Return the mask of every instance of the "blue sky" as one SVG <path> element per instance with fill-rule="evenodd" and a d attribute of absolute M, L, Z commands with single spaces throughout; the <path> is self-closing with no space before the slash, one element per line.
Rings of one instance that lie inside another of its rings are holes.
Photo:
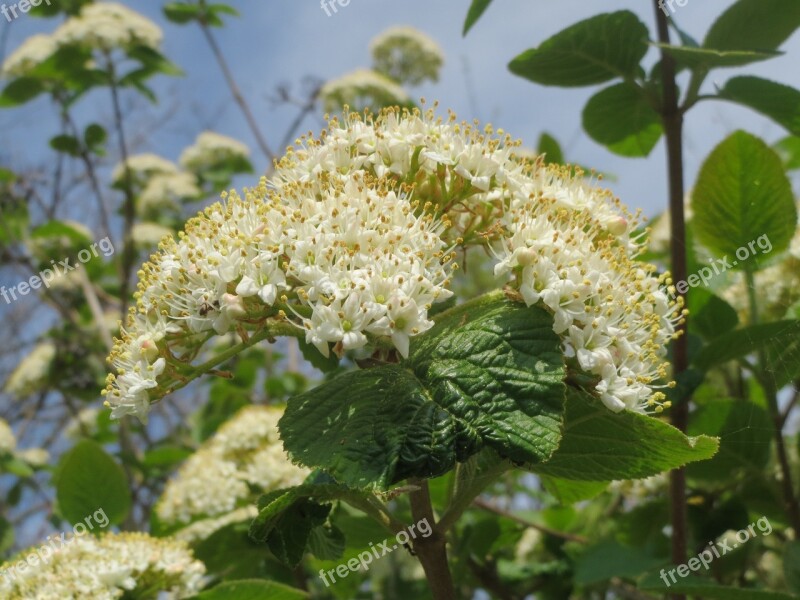
<path fill-rule="evenodd" d="M 460 33 L 469 0 L 354 0 L 328 17 L 317 0 L 241 0 L 233 3 L 242 14 L 216 33 L 239 82 L 272 146 L 276 147 L 295 111 L 275 108 L 268 100 L 281 82 L 297 87 L 306 75 L 328 80 L 369 63 L 368 42 L 385 28 L 397 24 L 413 25 L 435 38 L 446 52 L 446 64 L 439 83 L 414 90 L 414 94 L 440 100 L 442 108 L 453 108 L 461 118 L 490 121 L 533 146 L 544 129 L 563 143 L 569 160 L 617 175 L 618 181 L 608 183 L 629 207 L 641 207 L 648 216 L 658 213 L 666 203 L 664 142 L 660 143 L 647 160 L 618 158 L 591 140 L 581 129 L 580 112 L 587 99 L 599 88 L 560 89 L 538 86 L 510 74 L 505 67 L 512 57 L 571 24 L 600 12 L 630 8 L 653 30 L 654 14 L 650 2 L 627 0 L 592 1 L 582 0 L 497 0 L 466 39 Z M 165 29 L 164 52 L 187 72 L 185 78 L 161 78 L 156 86 L 163 101 L 155 110 L 140 102 L 133 115 L 137 151 L 154 151 L 174 159 L 202 128 L 211 128 L 255 144 L 198 29 L 167 24 L 160 14 L 161 2 L 141 1 L 125 3 L 158 21 Z M 786 134 L 779 126 L 745 109 L 723 102 L 705 102 L 688 115 L 686 142 L 687 186 L 691 186 L 704 156 L 731 131 L 742 128 L 775 142 Z M 0 112 L 1 156 L 13 166 L 51 160 L 45 142 L 56 126 L 51 108 L 43 100 L 19 110 Z M 713 72 L 706 89 L 739 74 L 755 74 L 800 87 L 800 72 L 795 65 L 800 52 L 800 35 L 785 44 L 786 56 L 740 69 L 724 69 Z M 729 0 L 690 0 L 675 15 L 679 25 L 700 40 L 716 16 L 733 2 Z M 31 32 L 52 29 L 54 23 L 25 16 L 10 24 L 8 48 L 12 49 Z M 106 95 L 89 96 L 79 114 L 85 123 L 111 116 Z M 152 130 L 147 126 L 155 113 L 175 113 L 165 123 Z M 320 129 L 319 117 L 305 121 L 303 130 Z M 653 50 L 646 60 L 653 63 L 657 54 Z M 253 177 L 238 181 L 245 186 Z"/>

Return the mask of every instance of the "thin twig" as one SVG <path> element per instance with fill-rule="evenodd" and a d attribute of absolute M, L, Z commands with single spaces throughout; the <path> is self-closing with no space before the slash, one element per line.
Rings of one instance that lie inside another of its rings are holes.
<path fill-rule="evenodd" d="M 505 510 L 499 508 L 481 499 L 476 499 L 473 503 L 474 506 L 508 519 L 512 520 L 522 525 L 539 531 L 542 533 L 553 536 L 558 538 L 583 544 L 588 543 L 588 539 L 582 536 L 552 529 L 525 519 Z"/>
<path fill-rule="evenodd" d="M 270 164 L 272 164 L 275 156 L 269 147 L 248 104 L 241 92 L 226 61 L 222 52 L 207 23 L 200 19 L 199 23 L 203 33 L 222 72 L 235 101 L 241 110 L 255 138 L 258 145 Z"/>

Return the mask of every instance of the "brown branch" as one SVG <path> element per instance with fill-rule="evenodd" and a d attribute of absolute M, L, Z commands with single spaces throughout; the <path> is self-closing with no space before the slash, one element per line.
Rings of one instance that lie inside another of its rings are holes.
<path fill-rule="evenodd" d="M 683 129 L 683 113 L 680 107 L 676 79 L 676 62 L 672 55 L 662 48 L 661 53 L 661 71 L 663 90 L 661 111 L 667 147 L 669 188 L 669 211 L 671 222 L 671 264 L 673 280 L 677 283 L 687 279 L 686 232 L 684 205 Z M 686 476 L 683 468 L 670 472 L 670 504 L 672 531 L 671 557 L 674 564 L 681 564 L 686 560 L 687 542 Z M 688 337 L 686 333 L 687 326 L 685 322 L 678 337 L 673 344 L 673 377 L 677 379 L 688 369 Z M 671 412 L 672 424 L 683 432 L 687 430 L 690 398 L 678 398 Z M 669 21 L 658 0 L 654 0 L 659 42 L 665 45 L 670 45 Z M 673 598 L 681 600 L 686 597 L 677 593 Z"/>
<path fill-rule="evenodd" d="M 446 538 L 436 525 L 427 480 L 416 480 L 408 482 L 419 488 L 409 494 L 412 514 L 415 524 L 426 520 L 432 530 L 431 536 L 413 539 L 413 548 L 423 568 L 430 587 L 433 600 L 456 600 L 455 590 L 448 562 L 446 548 Z"/>

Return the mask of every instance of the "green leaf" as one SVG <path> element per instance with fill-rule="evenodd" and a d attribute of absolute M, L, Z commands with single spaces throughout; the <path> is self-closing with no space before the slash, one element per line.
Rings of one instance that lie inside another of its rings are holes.
<path fill-rule="evenodd" d="M 566 505 L 592 499 L 605 491 L 611 482 L 579 481 L 569 480 L 546 476 L 541 476 L 541 481 L 546 490 L 552 494 L 560 503 Z"/>
<path fill-rule="evenodd" d="M 717 338 L 702 348 L 693 361 L 695 367 L 706 371 L 730 361 L 741 358 L 763 349 L 768 349 L 772 347 L 779 349 L 789 347 L 792 342 L 800 337 L 800 320 L 785 320 L 776 322 L 754 325 L 738 329 Z"/>
<path fill-rule="evenodd" d="M 771 244 L 773 253 L 779 253 L 786 249 L 794 234 L 797 221 L 797 211 L 791 186 L 777 154 L 758 138 L 743 131 L 737 131 L 716 147 L 701 168 L 692 199 L 694 212 L 693 225 L 697 238 L 718 256 L 729 257 L 732 267 L 754 268 L 753 256 L 747 261 L 736 257 L 737 249 L 744 248 L 765 236 Z"/>
<path fill-rule="evenodd" d="M 10 458 L 0 461 L 0 473 L 8 473 L 23 478 L 28 478 L 33 476 L 35 472 L 31 465 L 25 461 L 11 455 Z"/>
<path fill-rule="evenodd" d="M 648 156 L 663 134 L 661 118 L 648 102 L 642 90 L 635 85 L 627 83 L 620 83 L 599 92 L 589 100 L 583 112 L 583 127 L 592 138 L 616 154 L 631 157 L 643 157 Z"/>
<path fill-rule="evenodd" d="M 739 318 L 735 309 L 729 304 L 714 294 L 703 288 L 694 288 L 688 297 L 688 308 L 691 315 L 688 327 L 708 340 L 714 339 L 735 329 L 739 323 Z"/>
<path fill-rule="evenodd" d="M 80 142 L 76 137 L 64 134 L 60 134 L 50 139 L 49 145 L 56 151 L 67 154 L 71 156 L 79 156 L 81 152 L 81 146 Z"/>
<path fill-rule="evenodd" d="M 790 590 L 796 593 L 800 593 L 800 541 L 796 540 L 787 544 L 784 551 L 783 567 L 784 577 Z"/>
<path fill-rule="evenodd" d="M 153 74 L 158 73 L 174 76 L 182 75 L 183 71 L 158 51 L 148 46 L 140 45 L 132 48 L 127 51 L 129 58 L 134 59 L 140 62 L 145 72 Z M 147 78 L 140 73 L 137 78 L 140 83 Z"/>
<path fill-rule="evenodd" d="M 564 430 L 561 445 L 546 463 L 528 467 L 534 472 L 570 480 L 607 482 L 612 480 L 645 478 L 692 462 L 711 458 L 718 450 L 718 440 L 706 436 L 688 437 L 675 428 L 658 418 L 629 411 L 614 413 L 586 392 L 568 388 Z"/>
<path fill-rule="evenodd" d="M 789 171 L 800 169 L 800 136 L 788 136 L 775 144 L 774 148 L 781 157 L 784 163 L 784 168 Z"/>
<path fill-rule="evenodd" d="M 719 92 L 719 97 L 748 107 L 768 117 L 795 135 L 800 135 L 800 91 L 785 85 L 757 77 L 749 76 L 742 76 L 730 79 Z"/>
<path fill-rule="evenodd" d="M 298 339 L 298 345 L 303 356 L 313 366 L 324 373 L 328 373 L 336 370 L 339 366 L 339 359 L 335 354 L 331 353 L 329 357 L 325 357 L 313 346 L 308 343 L 303 339 Z"/>
<path fill-rule="evenodd" d="M 537 463 L 550 456 L 559 443 L 565 375 L 559 337 L 552 332 L 552 317 L 546 311 L 514 304 L 495 293 L 441 315 L 436 327 L 414 340 L 410 358 L 402 365 L 387 365 L 371 369 L 346 373 L 290 400 L 279 426 L 285 447 L 294 460 L 329 471 L 337 480 L 355 487 L 384 487 L 409 477 L 433 477 L 446 473 L 459 461 L 464 461 L 485 447 L 491 447 L 504 457 L 518 462 Z"/>
<path fill-rule="evenodd" d="M 320 552 L 323 556 L 344 548 L 344 541 L 340 531 L 331 529 L 314 534 L 314 530 L 324 525 L 331 510 L 331 504 L 319 504 L 324 501 L 339 499 L 349 499 L 356 503 L 365 499 L 366 494 L 339 484 L 307 484 L 290 488 L 277 490 L 262 496 L 258 501 L 259 514 L 250 526 L 250 538 L 258 542 L 266 542 L 273 554 L 283 563 L 290 566 L 297 565 L 310 545 L 312 551 Z"/>
<path fill-rule="evenodd" d="M 653 46 L 666 50 L 677 62 L 679 67 L 687 67 L 693 70 L 699 70 L 720 67 L 732 67 L 770 59 L 781 55 L 783 53 L 775 51 L 719 50 L 704 48 L 698 48 L 683 46 L 675 46 L 659 43 L 652 43 Z"/>
<path fill-rule="evenodd" d="M 346 542 L 345 537 L 341 530 L 334 526 L 327 526 L 323 525 L 315 528 L 311 532 L 308 541 L 308 549 L 317 558 L 323 560 L 337 560 L 341 558 L 346 546 Z"/>
<path fill-rule="evenodd" d="M 192 453 L 190 450 L 176 446 L 161 446 L 145 453 L 141 463 L 148 468 L 169 468 L 174 466 L 187 459 Z"/>
<path fill-rule="evenodd" d="M 86 440 L 80 442 L 62 457 L 58 469 L 56 480 L 56 492 L 60 511 L 64 518 L 74 524 L 83 521 L 101 508 L 107 516 L 111 525 L 117 525 L 123 522 L 131 507 L 131 498 L 125 475 L 121 467 L 104 450 L 100 445 L 92 441 Z"/>
<path fill-rule="evenodd" d="M 175 2 L 175 3 L 166 4 L 163 8 L 164 14 L 169 21 L 179 24 L 184 24 L 197 19 L 203 13 L 203 8 L 197 4 L 187 4 Z"/>
<path fill-rule="evenodd" d="M 739 0 L 720 16 L 710 29 L 703 43 L 703 47 L 719 50 L 758 51 L 775 51 L 800 25 L 800 4 L 794 0 Z"/>
<path fill-rule="evenodd" d="M 0 97 L 0 108 L 17 106 L 25 103 L 33 99 L 45 91 L 46 88 L 44 82 L 37 78 L 29 77 L 20 77 L 10 82 L 4 89 Z"/>
<path fill-rule="evenodd" d="M 8 549 L 9 549 L 14 545 L 15 535 L 14 528 L 4 517 L 0 516 L 0 555 L 4 555 Z"/>
<path fill-rule="evenodd" d="M 37 227 L 31 231 L 30 236 L 33 239 L 66 238 L 70 242 L 77 245 L 83 244 L 87 245 L 92 242 L 85 234 L 69 224 L 59 221 L 53 220 L 45 223 Z"/>
<path fill-rule="evenodd" d="M 688 433 L 694 435 L 704 434 L 720 437 L 720 451 L 710 460 L 688 465 L 687 472 L 690 477 L 711 480 L 729 480 L 735 470 L 742 469 L 755 472 L 765 467 L 769 459 L 774 429 L 768 414 L 764 409 L 750 402 L 730 400 L 705 401 L 692 415 Z"/>
<path fill-rule="evenodd" d="M 682 578 L 674 572 L 675 583 L 670 576 L 669 571 L 675 567 L 666 567 L 665 577 L 670 584 L 668 588 L 658 573 L 652 573 L 642 578 L 638 584 L 639 589 L 660 594 L 664 594 L 668 591 L 673 594 L 683 594 L 690 595 L 694 598 L 701 598 L 705 600 L 797 600 L 794 596 L 782 593 L 765 590 L 748 589 L 720 586 L 713 580 L 701 578 L 691 574 L 686 578 Z"/>
<path fill-rule="evenodd" d="M 539 154 L 546 154 L 546 162 L 555 164 L 564 165 L 566 164 L 563 152 L 559 143 L 555 138 L 546 132 L 543 132 L 540 137 L 537 148 Z"/>
<path fill-rule="evenodd" d="M 86 128 L 84 134 L 84 140 L 87 147 L 92 149 L 105 143 L 107 136 L 106 130 L 100 124 L 93 123 Z"/>
<path fill-rule="evenodd" d="M 194 600 L 298 600 L 309 598 L 308 594 L 298 589 L 292 588 L 275 582 L 260 580 L 241 580 L 223 583 L 194 597 Z"/>
<path fill-rule="evenodd" d="M 642 574 L 655 567 L 664 563 L 664 559 L 649 556 L 640 549 L 623 545 L 614 540 L 605 540 L 585 549 L 577 558 L 575 562 L 575 583 L 579 585 L 589 585 L 609 580 L 615 577 L 626 579 L 632 578 Z"/>
<path fill-rule="evenodd" d="M 463 35 L 466 36 L 469 31 L 479 19 L 491 4 L 492 0 L 473 0 L 467 14 L 463 28 Z"/>
<path fill-rule="evenodd" d="M 0 167 L 0 184 L 5 183 L 12 183 L 17 177 L 15 173 L 11 170 L 7 168 Z"/>
<path fill-rule="evenodd" d="M 528 50 L 513 59 L 508 68 L 515 74 L 541 84 L 567 87 L 592 85 L 605 82 L 618 77 L 632 79 L 640 70 L 639 63 L 647 51 L 648 28 L 630 10 L 598 15 L 580 22 L 562 31 L 544 42 L 537 48 Z"/>

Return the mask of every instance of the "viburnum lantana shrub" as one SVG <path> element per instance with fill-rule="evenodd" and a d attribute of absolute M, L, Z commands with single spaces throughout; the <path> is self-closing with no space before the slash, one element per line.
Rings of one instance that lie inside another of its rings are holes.
<path fill-rule="evenodd" d="M 363 358 L 379 352 L 388 360 L 394 352 L 407 359 L 410 340 L 434 327 L 428 311 L 449 298 L 456 248 L 482 245 L 496 257 L 495 273 L 513 298 L 551 314 L 566 362 L 593 379 L 593 390 L 610 410 L 660 410 L 663 405 L 666 343 L 673 338 L 682 307 L 668 297 L 669 275 L 655 276 L 653 267 L 635 261 L 642 247 L 633 232 L 638 223 L 609 192 L 595 187 L 564 169 L 514 157 L 517 142 L 492 132 L 427 113 L 387 110 L 374 119 L 346 114 L 342 122 L 334 118 L 320 139 L 307 139 L 279 162 L 274 176 L 239 196 L 235 191 L 191 221 L 177 240 L 165 239 L 153 260 L 142 267 L 136 305 L 111 357 L 119 375 L 110 377 L 107 400 L 117 416 L 132 412 L 144 418 L 152 401 L 183 385 L 202 344 L 215 335 L 241 330 L 246 341 L 283 334 L 301 336 L 325 356 L 353 351 Z"/>
<path fill-rule="evenodd" d="M 298 564 L 312 535 L 334 536 L 326 522 L 331 500 L 342 500 L 398 531 L 381 493 L 390 486 L 409 479 L 413 512 L 421 519 L 425 481 L 469 462 L 447 513 L 437 525 L 433 552 L 415 544 L 430 582 L 441 576 L 442 535 L 490 481 L 515 465 L 561 480 L 600 481 L 646 476 L 713 455 L 717 442 L 708 438 L 689 438 L 650 415 L 670 406 L 665 351 L 683 317 L 682 303 L 671 300 L 670 277 L 637 260 L 642 248 L 638 216 L 630 214 L 611 193 L 586 180 L 580 171 L 522 157 L 519 143 L 506 134 L 423 111 L 394 108 L 373 116 L 344 113 L 316 138 L 304 137 L 276 163 L 274 173 L 241 195 L 234 191 L 187 223 L 177 240 L 167 237 L 140 271 L 136 303 L 109 359 L 117 372 L 109 376 L 106 397 L 115 417 L 133 414 L 144 420 L 152 404 L 261 341 L 292 335 L 316 363 L 346 359 L 359 366 L 290 399 L 278 428 L 289 459 L 313 471 L 301 485 L 265 491 L 249 533 L 287 564 Z M 494 259 L 497 290 L 475 298 L 455 298 L 452 289 L 461 251 L 478 246 Z M 250 516 L 244 493 L 211 510 L 161 517 L 191 527 L 207 516 L 229 524 Z M 213 338 L 233 332 L 241 341 L 216 353 L 203 350 Z M 196 497 L 205 484 L 196 475 L 187 481 Z"/>

